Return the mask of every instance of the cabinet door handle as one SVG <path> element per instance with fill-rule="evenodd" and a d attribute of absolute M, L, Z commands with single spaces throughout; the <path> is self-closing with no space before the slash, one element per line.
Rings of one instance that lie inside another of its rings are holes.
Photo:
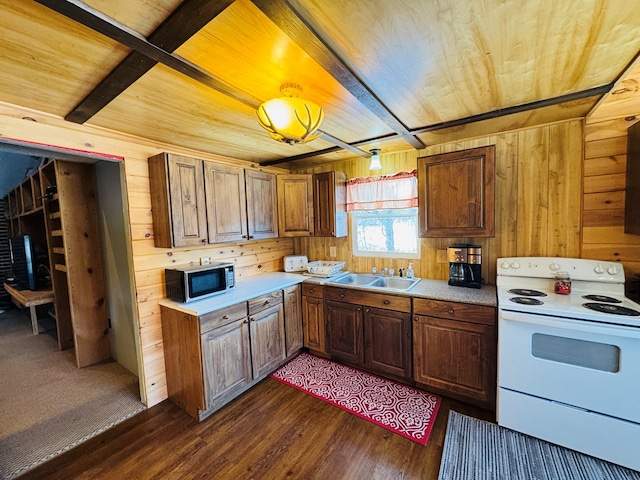
<path fill-rule="evenodd" d="M 385 300 L 382 302 L 386 305 L 389 305 L 390 303 L 390 301 L 389 300 Z"/>

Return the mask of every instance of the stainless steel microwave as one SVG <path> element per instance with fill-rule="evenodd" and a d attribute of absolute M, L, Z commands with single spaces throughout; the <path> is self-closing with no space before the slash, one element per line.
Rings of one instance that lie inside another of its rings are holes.
<path fill-rule="evenodd" d="M 165 269 L 165 275 L 166 295 L 169 299 L 180 302 L 188 302 L 203 299 L 215 295 L 227 292 L 235 287 L 235 276 L 234 265 L 231 263 L 214 263 L 207 265 L 203 265 L 178 267 L 170 269 Z"/>

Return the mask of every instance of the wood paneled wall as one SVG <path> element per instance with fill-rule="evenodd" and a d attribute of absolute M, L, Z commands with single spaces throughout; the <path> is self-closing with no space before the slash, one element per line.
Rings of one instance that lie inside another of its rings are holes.
<path fill-rule="evenodd" d="M 414 262 L 415 272 L 418 277 L 442 279 L 448 278 L 448 265 L 437 252 L 456 242 L 480 244 L 483 248 L 483 276 L 488 284 L 495 284 L 496 259 L 505 256 L 580 256 L 580 213 L 581 209 L 583 124 L 582 120 L 570 121 L 463 141 L 431 146 L 423 150 L 381 155 L 382 170 L 373 174 L 382 175 L 416 169 L 418 157 L 496 144 L 496 234 L 494 238 L 465 238 L 421 239 L 421 260 Z M 369 272 L 373 266 L 398 268 L 409 264 L 407 259 L 384 259 L 352 256 L 351 238 L 332 239 L 322 238 L 296 239 L 296 253 L 307 254 L 311 260 L 329 259 L 330 246 L 337 246 L 338 258 L 347 262 L 346 269 L 359 272 Z M 373 175 L 368 168 L 369 160 L 358 158 L 299 171 L 302 173 L 315 173 L 332 170 L 343 171 L 350 178 Z"/>
<path fill-rule="evenodd" d="M 582 257 L 622 262 L 625 268 L 628 290 L 638 296 L 638 278 L 635 274 L 640 273 L 640 235 L 624 234 L 627 145 L 627 129 L 640 119 L 632 117 L 622 118 L 587 124 L 585 128 L 584 193 L 584 204 L 582 238 Z"/>
<path fill-rule="evenodd" d="M 230 260 L 236 264 L 238 278 L 247 277 L 265 272 L 282 270 L 282 256 L 293 253 L 293 243 L 291 239 L 277 239 L 230 244 L 222 244 L 196 248 L 158 249 L 154 247 L 150 191 L 147 158 L 164 151 L 253 168 L 249 163 L 124 135 L 101 129 L 64 122 L 59 118 L 30 110 L 0 103 L 0 132 L 4 137 L 86 151 L 105 153 L 124 157 L 128 211 L 131 227 L 132 251 L 131 267 L 134 275 L 138 318 L 130 319 L 137 331 L 139 373 L 142 401 L 151 407 L 167 398 L 166 381 L 159 304 L 159 300 L 164 297 L 163 273 L 165 267 L 199 261 L 200 257 L 207 256 L 215 260 Z M 282 169 L 271 168 L 264 170 L 282 173 Z"/>

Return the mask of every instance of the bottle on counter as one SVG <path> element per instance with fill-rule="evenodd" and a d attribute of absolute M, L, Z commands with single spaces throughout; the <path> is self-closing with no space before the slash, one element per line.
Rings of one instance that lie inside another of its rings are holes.
<path fill-rule="evenodd" d="M 414 272 L 412 264 L 410 262 L 406 270 L 406 278 L 414 278 Z"/>

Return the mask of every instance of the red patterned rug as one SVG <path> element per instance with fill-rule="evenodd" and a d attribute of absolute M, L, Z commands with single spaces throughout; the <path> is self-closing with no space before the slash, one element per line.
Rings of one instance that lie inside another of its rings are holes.
<path fill-rule="evenodd" d="M 440 403 L 439 397 L 409 386 L 398 383 L 306 353 L 302 353 L 271 374 L 272 378 L 309 394 L 420 444 L 425 445 L 431 432 Z"/>

